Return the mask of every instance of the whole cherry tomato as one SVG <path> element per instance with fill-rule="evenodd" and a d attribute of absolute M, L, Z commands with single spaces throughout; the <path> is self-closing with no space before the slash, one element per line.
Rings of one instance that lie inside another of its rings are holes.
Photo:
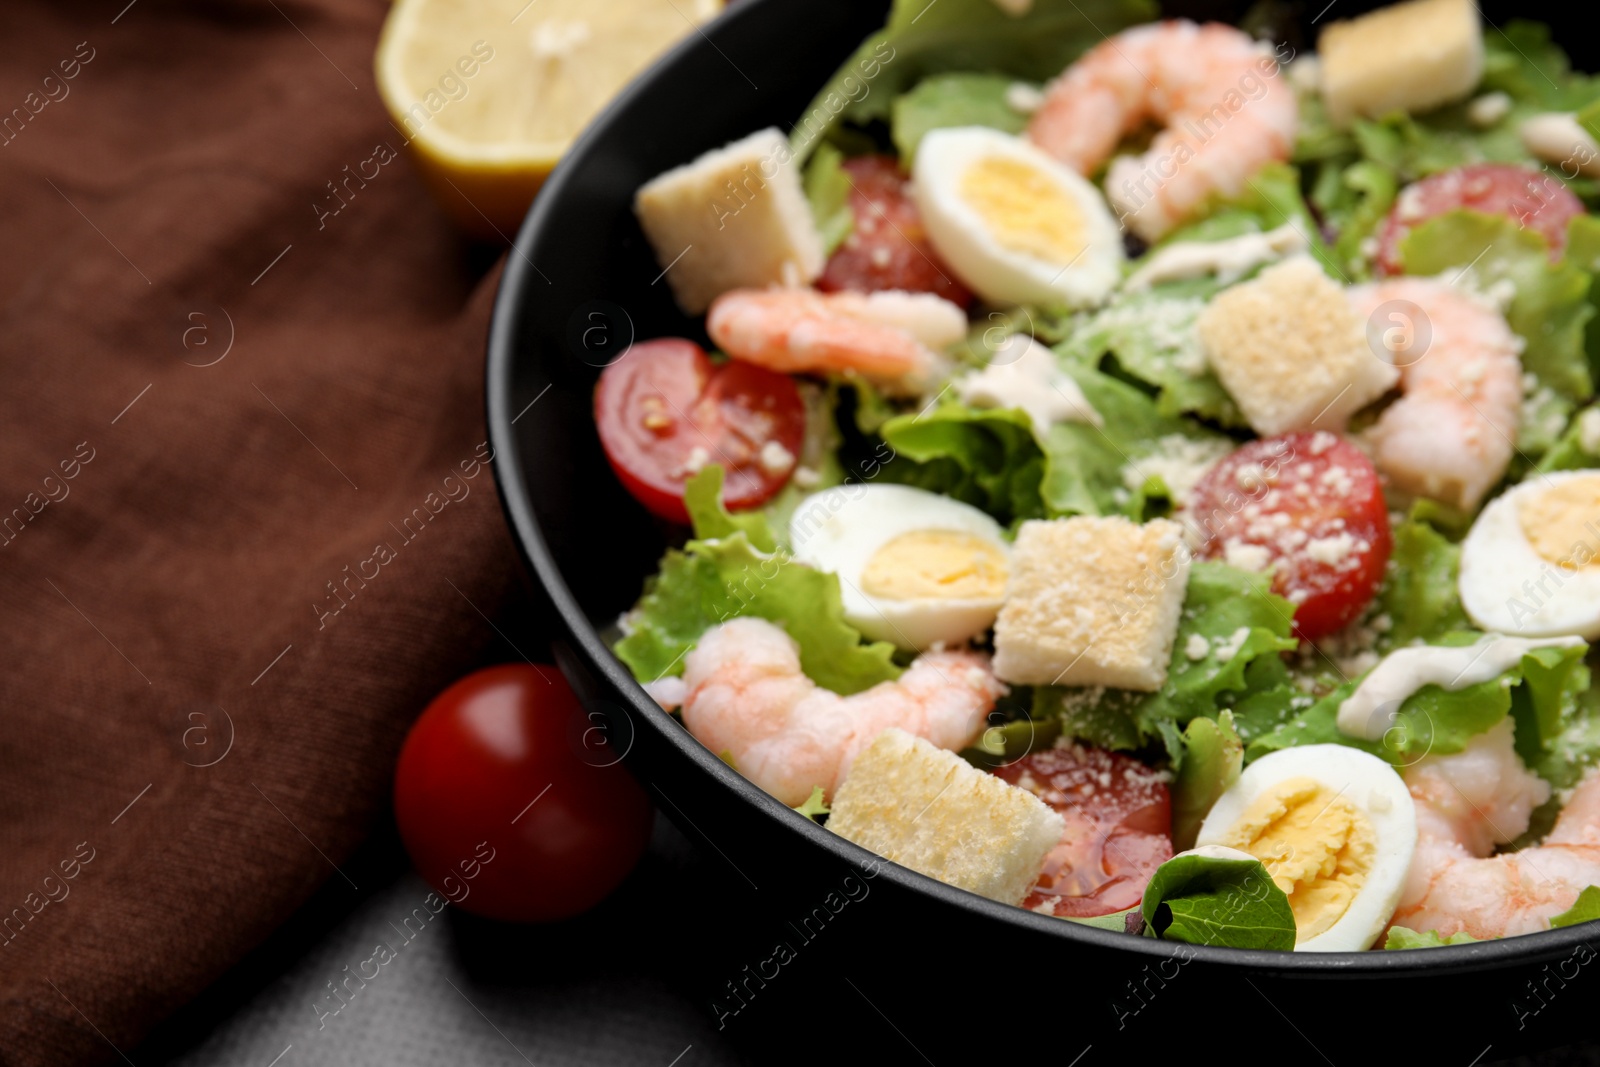
<path fill-rule="evenodd" d="M 595 744 L 594 725 L 558 669 L 521 664 L 482 669 L 454 683 L 429 704 L 408 735 L 397 764 L 394 801 L 401 837 L 418 870 L 437 891 L 463 909 L 489 918 L 514 921 L 549 921 L 580 914 L 607 896 L 633 868 L 648 842 L 653 812 L 646 794 L 607 747 Z"/>

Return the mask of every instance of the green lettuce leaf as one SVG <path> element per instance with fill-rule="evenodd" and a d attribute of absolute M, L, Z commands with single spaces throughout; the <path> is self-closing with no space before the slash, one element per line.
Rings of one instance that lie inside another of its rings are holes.
<path fill-rule="evenodd" d="M 1018 410 L 976 409 L 951 400 L 929 411 L 892 416 L 878 430 L 892 457 L 881 466 L 881 479 L 942 493 L 983 509 L 1003 522 L 1046 516 L 1046 508 L 1040 494 L 1046 460 L 1026 415 Z"/>
<path fill-rule="evenodd" d="M 1600 434 L 1596 433 L 1594 427 L 1586 425 L 1586 415 L 1590 422 L 1594 417 L 1587 414 L 1595 409 L 1588 408 L 1572 419 L 1560 436 L 1539 461 L 1535 469 L 1542 473 L 1593 468 L 1600 465 L 1600 448 L 1591 448 L 1600 445 Z"/>
<path fill-rule="evenodd" d="M 797 386 L 806 409 L 806 423 L 802 447 L 797 460 L 796 470 L 803 468 L 813 474 L 802 487 L 797 477 L 792 477 L 777 494 L 762 507 L 761 511 L 778 549 L 787 551 L 790 522 L 793 514 L 803 500 L 813 493 L 842 484 L 846 478 L 839 454 L 842 437 L 837 421 L 842 387 L 835 384 L 824 386 L 808 381 L 798 381 Z"/>
<path fill-rule="evenodd" d="M 720 539 L 742 531 L 753 547 L 762 552 L 771 553 L 776 549 L 776 540 L 765 515 L 759 511 L 746 511 L 734 516 L 726 509 L 721 499 L 725 473 L 720 464 L 711 464 L 687 479 L 684 484 L 684 500 L 696 538 L 702 540 Z"/>
<path fill-rule="evenodd" d="M 1112 357 L 1116 369 L 1156 389 L 1156 413 L 1168 417 L 1189 413 L 1233 428 L 1245 424 L 1231 397 L 1208 366 L 1194 326 L 1207 298 L 1218 288 L 1210 279 L 1157 286 L 1147 291 L 1123 294 L 1103 309 L 1078 317 L 1065 341 L 1056 348 L 1065 357 L 1102 370 L 1107 356 Z"/>
<path fill-rule="evenodd" d="M 1358 120 L 1349 131 L 1333 128 L 1317 95 L 1302 98 L 1300 124 L 1294 160 L 1309 170 L 1310 199 L 1335 233 L 1335 256 L 1345 271 L 1357 279 L 1369 273 L 1369 260 L 1360 247 L 1377 229 L 1402 185 L 1441 171 L 1477 162 L 1503 162 L 1539 168 L 1543 165 L 1523 146 L 1519 132 L 1523 120 L 1545 111 L 1578 111 L 1600 96 L 1600 82 L 1572 72 L 1565 54 L 1550 41 L 1547 26 L 1514 20 L 1499 28 L 1485 26 L 1485 71 L 1478 93 L 1503 92 L 1511 99 L 1510 111 L 1497 122 L 1485 128 L 1470 120 L 1468 100 L 1413 117 L 1399 112 L 1378 120 Z M 1589 179 L 1566 181 L 1581 196 L 1592 197 L 1597 186 Z"/>
<path fill-rule="evenodd" d="M 1138 905 L 1123 911 L 1101 916 L 1085 917 L 1061 916 L 1069 921 L 1101 929 L 1109 930 L 1120 933 L 1128 933 L 1127 924 L 1129 917 L 1139 913 Z"/>
<path fill-rule="evenodd" d="M 1139 477 L 1139 462 L 1178 442 L 1212 442 L 1221 452 L 1229 439 L 1189 419 L 1161 414 L 1155 401 L 1139 388 L 1068 359 L 1061 364 L 1105 422 L 1103 428 L 1072 422 L 1055 423 L 1041 438 L 1025 414 L 1015 409 L 975 409 L 952 399 L 925 411 L 894 416 L 878 427 L 881 437 L 893 452 L 893 461 L 882 464 L 882 478 L 947 494 L 984 509 L 1003 522 L 1078 514 L 1124 514 L 1144 520 L 1148 478 Z"/>
<path fill-rule="evenodd" d="M 1585 888 L 1580 894 L 1572 908 L 1550 919 L 1551 928 L 1559 928 L 1600 919 L 1600 887 L 1592 885 Z"/>
<path fill-rule="evenodd" d="M 1203 717 L 1192 718 L 1183 734 L 1184 755 L 1172 788 L 1172 838 L 1174 849 L 1183 850 L 1193 847 L 1202 822 L 1220 796 L 1237 781 L 1242 767 L 1243 745 L 1234 727 L 1232 711 L 1223 710 L 1215 720 Z"/>
<path fill-rule="evenodd" d="M 799 645 L 802 669 L 818 686 L 847 695 L 900 675 L 892 660 L 893 646 L 887 642 L 863 643 L 861 634 L 844 620 L 838 577 L 795 562 L 781 554 L 770 555 L 756 550 L 743 530 L 714 539 L 690 541 L 683 550 L 669 550 L 640 600 L 624 621 L 625 635 L 612 649 L 641 682 L 682 673 L 682 659 L 706 630 L 738 615 L 756 616 L 780 624 Z"/>
<path fill-rule="evenodd" d="M 849 236 L 854 228 L 853 214 L 849 202 L 852 181 L 842 167 L 844 156 L 835 146 L 825 144 L 820 146 L 805 168 L 803 179 L 804 188 L 814 221 L 823 239 L 825 255 L 831 255 Z"/>
<path fill-rule="evenodd" d="M 1473 943 L 1478 940 L 1463 932 L 1444 938 L 1432 931 L 1418 932 L 1405 927 L 1396 926 L 1390 928 L 1382 949 L 1389 950 L 1415 949 Z"/>
<path fill-rule="evenodd" d="M 1270 592 L 1270 578 L 1214 562 L 1193 563 L 1166 684 L 1154 693 L 1041 686 L 1035 690 L 1034 716 L 1058 716 L 1065 734 L 1112 750 L 1139 750 L 1159 740 L 1181 772 L 1186 755 L 1182 729 L 1198 717 L 1216 718 L 1224 709 L 1234 708 L 1234 725 L 1246 740 L 1287 716 L 1293 691 L 1279 653 L 1298 647 L 1291 634 L 1293 605 Z M 1190 646 L 1205 648 L 1199 658 L 1190 658 Z"/>
<path fill-rule="evenodd" d="M 1447 633 L 1471 628 L 1457 593 L 1460 548 L 1427 523 L 1414 518 L 1398 524 L 1393 531 L 1394 544 L 1386 576 L 1378 597 L 1379 613 L 1388 617 L 1391 625 L 1381 637 L 1384 649 L 1404 646 L 1419 641 L 1436 642 Z"/>
<path fill-rule="evenodd" d="M 1523 758 L 1531 770 L 1559 791 L 1532 813 L 1528 830 L 1512 847 L 1519 848 L 1537 844 L 1552 827 L 1563 806 L 1562 791 L 1577 785 L 1593 767 L 1600 764 L 1600 693 L 1589 687 L 1590 672 L 1586 668 L 1573 673 L 1554 733 L 1543 736 L 1543 750 Z"/>
<path fill-rule="evenodd" d="M 816 817 L 830 814 L 830 809 L 824 800 L 824 792 L 821 786 L 814 786 L 810 796 L 800 805 L 792 809 L 797 812 L 815 821 Z"/>
<path fill-rule="evenodd" d="M 1585 646 L 1542 648 L 1526 653 L 1519 664 L 1499 677 L 1453 691 L 1434 685 L 1424 686 L 1398 707 L 1382 740 L 1371 742 L 1353 738 L 1339 730 L 1336 722 L 1339 707 L 1355 690 L 1361 679 L 1351 679 L 1272 732 L 1251 742 L 1246 749 L 1247 762 L 1273 751 L 1307 744 L 1336 743 L 1361 749 L 1402 767 L 1428 755 L 1460 752 L 1472 738 L 1498 724 L 1508 714 L 1516 715 L 1518 751 L 1536 755 L 1553 745 L 1578 693 L 1588 686 L 1588 673 L 1582 662 Z M 1468 645 L 1482 636 L 1474 633 L 1458 633 L 1435 643 L 1445 645 Z"/>
<path fill-rule="evenodd" d="M 1195 211 L 1192 222 L 1174 229 L 1159 242 L 1157 247 L 1185 241 L 1212 241 L 1271 230 L 1289 223 L 1307 238 L 1310 253 L 1321 262 L 1332 276 L 1341 278 L 1341 272 L 1331 249 L 1327 247 L 1302 193 L 1300 172 L 1293 166 L 1277 162 L 1264 165 L 1248 181 L 1248 189 L 1242 196 L 1229 200 L 1216 200 Z"/>
<path fill-rule="evenodd" d="M 1600 274 L 1600 218 L 1586 214 L 1574 218 L 1569 225 L 1565 258 L 1568 263 L 1587 271 L 1592 275 Z M 1600 314 L 1594 314 L 1588 321 L 1585 332 L 1585 346 L 1592 375 L 1600 380 Z M 1589 294 L 1590 306 L 1600 311 L 1600 286 L 1591 282 Z"/>
<path fill-rule="evenodd" d="M 1156 18 L 1159 9 L 1149 0 L 1035 0 L 1022 16 L 1011 16 L 990 0 L 895 0 L 885 28 L 867 38 L 824 86 L 797 121 L 792 137 L 796 153 L 802 159 L 842 121 L 857 123 L 890 119 L 894 98 L 931 75 L 961 71 L 979 71 L 1038 83 L 1054 77 L 1085 51 L 1126 27 Z"/>
<path fill-rule="evenodd" d="M 1505 316 L 1510 326 L 1525 342 L 1522 367 L 1554 394 L 1571 402 L 1587 399 L 1594 391 L 1585 350 L 1585 327 L 1595 313 L 1589 301 L 1590 275 L 1568 261 L 1549 263 L 1547 242 L 1534 231 L 1520 228 L 1513 219 L 1458 210 L 1432 220 L 1414 229 L 1401 244 L 1401 255 L 1408 273 L 1426 275 L 1471 269 L 1485 288 L 1505 279 L 1514 286 L 1515 294 Z M 1523 451 L 1532 453 L 1524 442 Z"/>
<path fill-rule="evenodd" d="M 992 74 L 952 73 L 929 77 L 893 101 L 891 116 L 891 137 L 903 163 L 908 168 L 923 137 L 932 130 L 951 127 L 984 126 L 1015 134 L 1022 132 L 1029 118 L 1007 104 L 1007 92 L 1017 79 Z"/>
<path fill-rule="evenodd" d="M 1176 855 L 1158 868 L 1145 889 L 1141 907 L 1149 936 L 1192 944 L 1291 951 L 1296 943 L 1296 923 L 1286 895 L 1273 881 L 1259 860 L 1196 852 Z"/>

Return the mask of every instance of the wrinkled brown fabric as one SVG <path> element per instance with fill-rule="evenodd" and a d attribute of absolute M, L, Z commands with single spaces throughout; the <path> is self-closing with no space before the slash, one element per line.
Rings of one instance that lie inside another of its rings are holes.
<path fill-rule="evenodd" d="M 371 55 L 386 6 L 381 0 L 35 3 L 7 3 L 0 24 L 0 661 L 0 1064 L 58 1065 L 111 1061 L 273 931 L 347 856 L 383 808 L 394 754 L 413 715 L 494 635 L 488 623 L 514 583 L 512 555 L 483 455 L 482 350 L 494 279 L 474 276 L 467 250 L 424 193 L 373 87 Z"/>

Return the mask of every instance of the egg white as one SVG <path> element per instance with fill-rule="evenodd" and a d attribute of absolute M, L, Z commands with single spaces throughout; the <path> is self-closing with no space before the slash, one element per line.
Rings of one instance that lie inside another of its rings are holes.
<path fill-rule="evenodd" d="M 921 141 L 913 167 L 913 195 L 930 240 L 943 259 L 968 287 L 992 304 L 1008 306 L 1030 303 L 1057 303 L 1079 308 L 1102 303 L 1120 280 L 1125 257 L 1120 228 L 1097 189 L 1080 175 L 1027 141 L 987 127 L 955 127 L 931 131 Z M 982 159 L 997 157 L 1017 160 L 1049 178 L 1063 194 L 1077 205 L 1086 230 L 1086 249 L 1071 263 L 1058 263 L 1000 245 L 979 213 L 962 197 L 961 186 L 967 170 Z"/>
<path fill-rule="evenodd" d="M 1600 636 L 1600 568 L 1566 569 L 1541 557 L 1524 535 L 1519 512 L 1523 502 L 1563 481 L 1579 476 L 1594 477 L 1598 471 L 1582 470 L 1542 475 L 1512 488 L 1485 506 L 1462 544 L 1458 582 L 1463 607 L 1474 623 L 1485 630 L 1526 637 L 1573 635 L 1589 638 Z M 1600 515 L 1595 518 L 1596 538 L 1587 544 L 1588 551 L 1600 559 Z"/>
<path fill-rule="evenodd" d="M 870 639 L 888 641 L 903 649 L 921 651 L 936 643 L 957 644 L 982 633 L 993 624 L 1004 597 L 977 599 L 934 598 L 901 600 L 870 596 L 862 587 L 862 573 L 880 547 L 901 535 L 922 530 L 949 530 L 968 534 L 995 546 L 1008 559 L 1010 552 L 997 522 L 978 509 L 954 499 L 909 486 L 856 484 L 825 489 L 803 500 L 790 521 L 790 542 L 795 560 L 838 575 L 845 618 Z"/>
<path fill-rule="evenodd" d="M 1371 870 L 1346 911 L 1327 931 L 1296 945 L 1296 952 L 1365 951 L 1384 931 L 1400 900 L 1416 844 L 1417 832 L 1414 803 L 1399 774 L 1386 762 L 1358 749 L 1336 744 L 1318 744 L 1285 749 L 1261 757 L 1244 769 L 1238 781 L 1217 801 L 1203 823 L 1197 838 L 1197 845 L 1221 845 L 1226 834 L 1263 793 L 1288 779 L 1312 778 L 1356 806 L 1371 822 L 1376 834 L 1376 851 Z"/>

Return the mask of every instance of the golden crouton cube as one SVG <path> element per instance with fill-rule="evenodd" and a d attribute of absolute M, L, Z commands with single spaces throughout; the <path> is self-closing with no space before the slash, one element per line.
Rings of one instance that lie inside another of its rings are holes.
<path fill-rule="evenodd" d="M 1365 326 L 1342 287 L 1327 277 L 1310 256 L 1296 256 L 1266 270 L 1252 280 L 1219 293 L 1198 317 L 1197 332 L 1206 358 L 1252 428 L 1261 436 L 1273 436 L 1293 430 L 1342 429 L 1351 414 L 1379 397 L 1399 380 L 1395 365 L 1380 358 L 1369 343 Z"/>
<path fill-rule="evenodd" d="M 1187 584 L 1190 559 L 1179 523 L 1158 519 L 1141 526 L 1121 517 L 1075 517 L 1023 523 L 1015 540 L 1007 596 L 995 626 L 995 674 L 1003 681 L 1020 684 L 1098 685 L 1153 692 L 1164 685 Z"/>
<path fill-rule="evenodd" d="M 1318 44 L 1322 96 L 1330 119 L 1339 126 L 1347 126 L 1357 117 L 1379 118 L 1393 111 L 1420 113 L 1466 97 L 1477 87 L 1484 69 L 1484 49 L 1479 14 L 1474 0 L 1408 0 L 1350 20 L 1333 22 L 1322 31 Z"/>
<path fill-rule="evenodd" d="M 833 800 L 828 829 L 890 860 L 960 888 L 1008 904 L 1019 904 L 1037 881 L 1048 852 L 1060 842 L 1065 828 L 1063 818 L 1031 793 L 977 769 L 958 756 L 893 727 L 878 735 L 854 762 Z"/>
<path fill-rule="evenodd" d="M 717 296 L 736 288 L 808 284 L 820 274 L 825 264 L 823 242 L 812 217 L 789 142 L 776 128 L 767 128 L 660 175 L 637 190 L 634 210 L 680 307 L 688 314 L 702 314 Z"/>

